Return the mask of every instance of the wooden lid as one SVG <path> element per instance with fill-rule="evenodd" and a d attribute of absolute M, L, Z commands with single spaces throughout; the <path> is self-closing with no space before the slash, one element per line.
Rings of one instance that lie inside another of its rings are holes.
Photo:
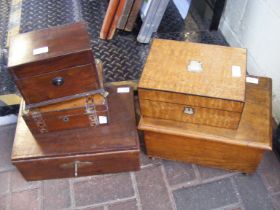
<path fill-rule="evenodd" d="M 25 64 L 48 59 L 57 57 L 69 54 L 87 50 L 91 50 L 90 44 L 90 40 L 89 36 L 87 32 L 87 27 L 86 23 L 82 22 L 76 23 L 39 30 L 21 34 L 19 34 L 12 38 L 10 42 L 8 65 L 9 68 Z"/>
<path fill-rule="evenodd" d="M 54 157 L 83 154 L 93 154 L 109 152 L 117 152 L 130 150 L 132 151 L 139 150 L 138 134 L 137 131 L 135 117 L 133 91 L 131 87 L 129 93 L 117 93 L 117 87 L 111 87 L 106 90 L 110 93 L 108 99 L 110 105 L 109 124 L 95 127 L 68 130 L 37 135 L 35 139 L 31 133 L 21 115 L 19 117 L 14 142 L 12 154 L 12 161 L 19 161 L 23 159 L 30 159 Z"/>
<path fill-rule="evenodd" d="M 272 83 L 270 78 L 258 78 L 260 84 L 250 84 L 246 83 L 246 101 L 239 126 L 237 130 L 227 129 L 201 125 L 164 120 L 148 118 L 143 118 L 141 119 L 138 127 L 140 130 L 156 132 L 166 134 L 182 136 L 202 139 L 230 144 L 262 149 L 271 150 L 272 146 L 272 128 L 271 101 Z"/>
<path fill-rule="evenodd" d="M 219 98 L 240 101 L 245 101 L 245 86 L 246 64 L 246 49 L 234 48 L 214 45 L 202 44 L 187 42 L 158 39 L 154 39 L 139 84 L 139 88 L 151 89 L 198 95 L 202 96 Z"/>

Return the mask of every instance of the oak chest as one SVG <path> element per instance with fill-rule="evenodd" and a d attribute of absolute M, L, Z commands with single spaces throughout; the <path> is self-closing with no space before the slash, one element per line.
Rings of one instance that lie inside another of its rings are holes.
<path fill-rule="evenodd" d="M 27 105 L 32 104 L 36 106 L 42 102 L 54 99 L 58 99 L 73 95 L 89 92 L 100 88 L 100 83 L 97 72 L 95 62 L 91 48 L 89 36 L 87 32 L 87 27 L 85 23 L 80 22 L 78 23 L 70 24 L 31 32 L 18 35 L 11 39 L 9 52 L 8 67 L 13 76 L 17 86 L 23 97 Z"/>
<path fill-rule="evenodd" d="M 235 130 L 188 123 L 176 122 L 168 120 L 158 119 L 146 117 L 142 117 L 139 124 L 139 129 L 144 131 L 144 137 L 148 155 L 161 158 L 199 164 L 213 167 L 240 171 L 246 173 L 251 173 L 256 170 L 262 158 L 264 151 L 272 149 L 272 129 L 271 100 L 272 84 L 270 78 L 258 78 L 254 77 L 252 81 L 258 81 L 258 84 L 246 83 L 246 100 L 239 127 Z"/>
<path fill-rule="evenodd" d="M 235 129 L 238 127 L 244 106 L 245 96 L 246 55 L 246 49 L 234 48 L 212 45 L 158 39 L 154 39 L 139 84 L 139 96 L 141 112 L 143 117 L 147 117 L 199 124 Z"/>
<path fill-rule="evenodd" d="M 19 116 L 18 124 L 16 130 L 12 154 L 12 162 L 27 180 L 35 180 L 59 178 L 84 176 L 97 174 L 110 173 L 138 170 L 140 166 L 139 163 L 139 149 L 138 134 L 136 128 L 133 94 L 132 88 L 128 88 L 129 92 L 118 93 L 118 88 L 112 87 L 109 90 L 108 102 L 112 105 L 110 110 L 111 114 L 110 123 L 104 126 L 69 130 L 62 131 L 45 134 L 37 135 L 35 140 L 22 117 Z"/>

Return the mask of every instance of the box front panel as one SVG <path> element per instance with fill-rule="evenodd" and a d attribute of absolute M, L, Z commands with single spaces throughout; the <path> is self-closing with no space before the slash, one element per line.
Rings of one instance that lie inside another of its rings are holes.
<path fill-rule="evenodd" d="M 93 64 L 89 64 L 83 66 L 75 67 L 54 72 L 37 76 L 16 81 L 17 85 L 21 92 L 26 103 L 27 104 L 39 103 L 40 102 L 63 97 L 73 95 L 90 91 L 100 88 L 100 84 L 95 66 Z"/>
<path fill-rule="evenodd" d="M 109 112 L 107 102 L 106 104 L 97 106 L 93 105 L 93 107 L 84 107 L 73 109 L 64 110 L 48 112 L 44 113 L 36 112 L 26 115 L 22 115 L 27 125 L 33 134 L 33 135 L 63 130 L 80 128 L 89 127 L 94 127 L 108 124 L 109 120 Z"/>
<path fill-rule="evenodd" d="M 139 150 L 131 150 L 127 151 L 97 154 L 87 154 L 83 155 L 58 157 L 26 160 L 21 160 L 13 161 L 13 163 L 18 169 L 22 174 L 25 179 L 30 181 L 35 180 L 52 179 L 74 177 L 87 176 L 99 174 L 123 172 L 139 170 L 140 166 L 139 157 Z"/>
<path fill-rule="evenodd" d="M 148 100 L 178 104 L 191 106 L 208 108 L 222 110 L 237 112 L 243 112 L 244 102 L 238 101 L 228 100 L 217 98 L 206 97 L 202 96 L 186 94 L 179 94 L 181 93 L 163 91 L 147 89 L 141 89 L 141 87 L 138 91 L 140 100 L 144 100 L 144 99 Z"/>
<path fill-rule="evenodd" d="M 201 139 L 190 138 L 178 136 L 159 133 L 147 131 L 144 131 L 144 138 L 147 151 L 148 155 L 152 157 L 160 157 L 160 158 L 191 163 L 200 164 L 213 167 L 232 170 L 240 171 L 246 173 L 253 173 L 257 168 L 262 158 L 264 150 L 260 149 L 251 148 L 247 146 L 241 146 L 228 144 L 220 142 L 214 142 L 209 140 Z"/>
<path fill-rule="evenodd" d="M 208 125 L 218 127 L 228 128 L 233 129 L 237 129 L 238 127 L 241 116 L 242 113 L 222 110 L 205 108 L 179 104 L 170 103 L 140 99 L 140 103 L 141 113 L 143 117 L 149 117 L 153 118 L 171 120 L 191 123 Z"/>

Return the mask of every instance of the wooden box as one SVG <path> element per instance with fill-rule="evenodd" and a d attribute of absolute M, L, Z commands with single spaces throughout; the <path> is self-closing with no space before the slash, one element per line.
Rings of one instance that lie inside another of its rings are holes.
<path fill-rule="evenodd" d="M 246 100 L 239 127 L 237 130 L 227 129 L 189 123 L 175 122 L 174 121 L 142 117 L 139 125 L 139 129 L 144 131 L 144 137 L 148 155 L 167 159 L 195 163 L 225 169 L 235 170 L 247 173 L 251 173 L 256 170 L 265 150 L 271 150 L 272 140 L 272 132 L 271 97 L 271 79 L 267 78 L 257 78 L 259 84 L 246 83 Z"/>
<path fill-rule="evenodd" d="M 87 27 L 85 23 L 80 22 L 31 32 L 17 35 L 11 39 L 9 52 L 8 67 L 12 74 L 18 88 L 27 104 L 37 104 L 41 102 L 87 92 L 101 88 L 93 55 L 90 44 L 90 39 L 87 31 Z"/>
<path fill-rule="evenodd" d="M 23 103 L 22 116 L 33 135 L 50 132 L 62 130 L 97 126 L 107 124 L 109 119 L 109 109 L 107 99 L 107 92 L 102 92 L 104 93 L 100 93 L 79 98 L 68 101 L 35 108 L 31 109 L 25 109 L 24 100 Z"/>
<path fill-rule="evenodd" d="M 16 130 L 11 159 L 13 163 L 27 180 L 36 180 L 84 176 L 97 174 L 121 172 L 138 170 L 140 166 L 139 163 L 139 146 L 138 135 L 136 127 L 133 94 L 132 87 L 128 93 L 118 93 L 117 88 L 111 87 L 109 90 L 108 102 L 112 105 L 110 110 L 111 114 L 110 123 L 99 127 L 85 128 L 55 132 L 38 135 L 35 140 L 21 116 L 19 116 L 18 124 Z"/>
<path fill-rule="evenodd" d="M 139 97 L 142 116 L 160 119 L 164 119 L 227 128 L 235 129 L 238 127 L 244 106 L 245 96 L 246 55 L 246 49 L 233 48 L 220 46 L 177 41 L 154 39 L 152 46 L 139 83 Z"/>

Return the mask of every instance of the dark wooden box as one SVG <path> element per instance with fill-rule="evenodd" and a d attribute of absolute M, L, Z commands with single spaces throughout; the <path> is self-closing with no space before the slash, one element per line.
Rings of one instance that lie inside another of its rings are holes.
<path fill-rule="evenodd" d="M 27 104 L 37 104 L 41 102 L 87 92 L 100 88 L 100 83 L 90 43 L 90 39 L 87 30 L 87 26 L 84 22 L 75 23 L 31 32 L 17 35 L 11 39 L 10 44 L 8 63 L 8 67 L 13 76 L 17 86 Z"/>
<path fill-rule="evenodd" d="M 21 116 L 19 118 L 15 136 L 12 154 L 11 158 L 13 163 L 27 180 L 36 180 L 84 176 L 97 174 L 112 173 L 139 170 L 140 165 L 138 133 L 136 127 L 133 92 L 131 87 L 128 93 L 118 93 L 117 87 L 111 87 L 109 90 L 108 102 L 112 105 L 110 110 L 111 114 L 110 123 L 106 125 L 98 127 L 86 128 L 62 131 L 38 135 L 35 140 Z"/>
<path fill-rule="evenodd" d="M 246 50 L 244 49 L 220 46 L 168 40 L 154 39 L 153 43 L 138 86 L 141 112 L 143 117 L 149 117 L 159 119 L 164 119 L 190 123 L 200 124 L 233 129 L 237 129 L 240 121 L 244 105 L 245 97 L 246 54 Z"/>
<path fill-rule="evenodd" d="M 253 81 L 258 79 L 258 84 L 246 83 L 246 100 L 239 127 L 237 130 L 214 127 L 189 123 L 176 122 L 168 120 L 149 118 L 142 117 L 139 124 L 139 129 L 144 131 L 144 137 L 148 155 L 150 156 L 173 160 L 199 164 L 213 167 L 240 171 L 246 173 L 250 173 L 255 172 L 263 156 L 264 151 L 272 149 L 272 131 L 271 98 L 272 86 L 271 79 L 267 78 L 254 78 Z"/>
<path fill-rule="evenodd" d="M 107 124 L 109 120 L 109 109 L 107 100 L 107 96 L 108 92 L 104 91 L 103 93 L 99 93 L 67 101 L 31 109 L 25 109 L 24 101 L 22 101 L 22 116 L 33 135 L 36 136 L 37 134 L 69 129 L 73 129 L 85 127 L 90 127 L 102 125 Z"/>

